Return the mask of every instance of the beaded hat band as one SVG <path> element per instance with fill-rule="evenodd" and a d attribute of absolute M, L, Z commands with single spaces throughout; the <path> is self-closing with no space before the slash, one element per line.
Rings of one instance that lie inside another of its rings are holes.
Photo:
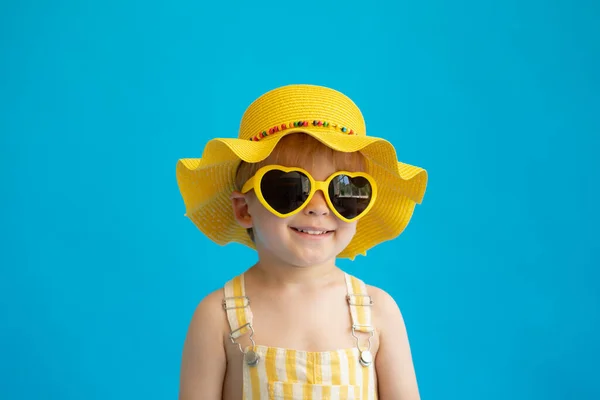
<path fill-rule="evenodd" d="M 332 128 L 338 130 L 343 133 L 347 133 L 349 135 L 353 135 L 354 131 L 352 130 L 334 123 L 331 123 L 327 121 L 313 120 L 312 122 L 306 121 L 296 121 L 285 124 L 277 125 L 273 127 L 268 130 L 263 131 L 259 133 L 250 139 L 252 141 L 258 141 L 265 137 L 290 129 L 301 127 L 306 127 L 310 126 L 315 127 Z"/>
<path fill-rule="evenodd" d="M 238 138 L 215 138 L 207 143 L 201 158 L 185 158 L 178 161 L 176 171 L 178 184 L 186 209 L 186 214 L 198 228 L 212 240 L 221 245 L 236 242 L 255 248 L 245 229 L 238 225 L 231 210 L 230 195 L 235 189 L 235 175 L 240 161 L 251 163 L 260 162 L 269 156 L 281 138 L 289 134 L 301 132 L 310 135 L 334 150 L 342 152 L 361 152 L 366 158 L 366 170 L 379 184 L 378 198 L 371 211 L 360 220 L 354 238 L 339 257 L 352 259 L 378 244 L 396 237 L 404 230 L 411 218 L 416 204 L 421 203 L 427 184 L 427 173 L 424 169 L 398 161 L 394 147 L 386 140 L 366 135 L 366 126 L 359 108 L 344 94 L 325 87 L 309 85 L 290 85 L 275 89 L 259 97 L 246 110 L 241 121 Z"/>

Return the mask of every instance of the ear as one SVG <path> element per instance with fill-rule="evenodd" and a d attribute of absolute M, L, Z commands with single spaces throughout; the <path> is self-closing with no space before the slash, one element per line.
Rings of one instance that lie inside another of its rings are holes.
<path fill-rule="evenodd" d="M 249 213 L 245 195 L 237 191 L 235 191 L 231 194 L 230 198 L 232 202 L 234 217 L 240 226 L 246 229 L 252 228 L 252 217 Z"/>

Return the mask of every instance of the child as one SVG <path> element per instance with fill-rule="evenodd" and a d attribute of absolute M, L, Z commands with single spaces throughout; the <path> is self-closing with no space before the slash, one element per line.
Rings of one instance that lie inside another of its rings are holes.
<path fill-rule="evenodd" d="M 422 202 L 427 180 L 426 170 L 397 162 L 394 147 L 385 140 L 367 136 L 363 118 L 357 106 L 343 94 L 328 88 L 308 85 L 289 85 L 266 93 L 249 106 L 243 116 L 238 139 L 213 139 L 207 145 L 201 159 L 181 159 L 177 166 L 177 179 L 189 217 L 203 233 L 218 244 L 240 242 L 257 250 L 259 262 L 201 301 L 191 321 L 184 347 L 181 368 L 180 399 L 231 400 L 357 399 L 408 400 L 420 399 L 407 336 L 401 314 L 395 302 L 387 293 L 343 272 L 335 266 L 336 257 L 353 258 L 381 242 L 397 237 L 408 224 L 416 203 Z"/>

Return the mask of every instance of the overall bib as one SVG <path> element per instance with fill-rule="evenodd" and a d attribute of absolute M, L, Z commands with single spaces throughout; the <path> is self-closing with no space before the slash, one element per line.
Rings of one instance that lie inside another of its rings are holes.
<path fill-rule="evenodd" d="M 375 365 L 370 350 L 370 339 L 373 335 L 374 329 L 371 323 L 371 308 L 372 302 L 366 291 L 366 285 L 360 280 L 346 273 L 347 299 L 352 319 L 352 335 L 356 338 L 357 346 L 353 348 L 320 352 L 303 351 L 256 345 L 253 339 L 252 314 L 249 306 L 250 302 L 245 293 L 244 275 L 242 274 L 229 281 L 224 288 L 225 296 L 222 307 L 226 310 L 231 331 L 230 338 L 236 344 L 239 337 L 248 333 L 253 345 L 246 349 L 239 348 L 245 355 L 243 365 L 243 400 L 377 400 Z M 358 335 L 357 332 L 367 332 L 369 346 L 359 346 L 359 336 L 364 345 L 364 335 Z"/>

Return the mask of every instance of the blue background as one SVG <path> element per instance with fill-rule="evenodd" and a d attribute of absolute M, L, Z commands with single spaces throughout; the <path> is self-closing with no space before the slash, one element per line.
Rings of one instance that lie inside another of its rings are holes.
<path fill-rule="evenodd" d="M 207 139 L 236 136 L 243 110 L 260 94 L 286 83 L 311 83 L 329 86 L 348 94 L 363 110 L 371 136 L 384 136 L 396 145 L 400 160 L 428 168 L 430 179 L 427 194 L 404 235 L 353 261 L 340 261 L 342 268 L 390 292 L 399 303 L 407 323 L 423 399 L 599 399 L 598 359 L 600 355 L 599 193 L 600 11 L 597 1 L 443 2 L 434 0 L 410 4 L 403 2 L 269 2 L 216 2 L 210 5 L 192 1 L 4 2 L 0 8 L 0 206 L 0 398 L 5 399 L 176 399 L 183 341 L 192 312 L 201 298 L 256 261 L 253 253 L 239 245 L 213 246 L 187 218 L 174 176 L 177 158 L 200 156 Z"/>

